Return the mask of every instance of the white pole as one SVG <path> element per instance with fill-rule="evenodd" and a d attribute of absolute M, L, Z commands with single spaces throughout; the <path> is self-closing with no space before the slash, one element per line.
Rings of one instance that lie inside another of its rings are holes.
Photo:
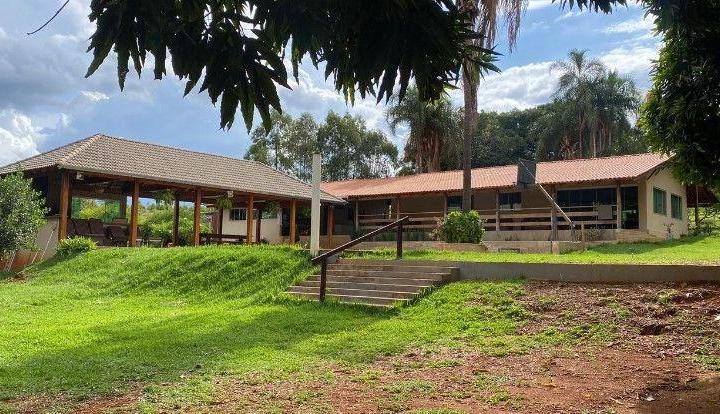
<path fill-rule="evenodd" d="M 321 154 L 313 154 L 312 169 L 312 191 L 311 214 L 310 250 L 312 256 L 318 255 L 320 246 L 320 192 L 321 170 Z"/>

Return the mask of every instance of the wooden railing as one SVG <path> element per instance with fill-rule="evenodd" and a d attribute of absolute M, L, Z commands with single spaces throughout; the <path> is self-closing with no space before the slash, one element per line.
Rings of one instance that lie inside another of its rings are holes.
<path fill-rule="evenodd" d="M 403 254 L 403 225 L 409 221 L 409 217 L 405 216 L 396 221 L 370 232 L 351 241 L 319 255 L 311 260 L 312 264 L 321 264 L 320 285 L 319 299 L 322 303 L 325 298 L 328 259 L 333 257 L 358 244 L 388 230 L 395 228 L 397 229 L 396 259 L 401 259 Z"/>

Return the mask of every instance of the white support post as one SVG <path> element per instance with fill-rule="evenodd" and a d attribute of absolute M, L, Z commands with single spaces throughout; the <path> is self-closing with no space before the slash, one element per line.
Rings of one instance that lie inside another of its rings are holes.
<path fill-rule="evenodd" d="M 313 154 L 312 171 L 312 190 L 311 213 L 310 251 L 313 256 L 318 255 L 320 248 L 320 222 L 321 218 L 320 191 L 321 169 L 321 154 Z"/>

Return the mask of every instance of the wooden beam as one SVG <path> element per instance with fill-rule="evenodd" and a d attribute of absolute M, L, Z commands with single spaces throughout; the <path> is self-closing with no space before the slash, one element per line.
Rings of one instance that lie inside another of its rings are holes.
<path fill-rule="evenodd" d="M 256 232 L 255 236 L 255 240 L 258 245 L 261 241 L 261 233 L 262 213 L 262 208 L 258 207 L 258 215 L 255 232 Z"/>
<path fill-rule="evenodd" d="M 443 193 L 443 217 L 446 217 L 448 213 L 448 195 L 447 193 Z"/>
<path fill-rule="evenodd" d="M 62 240 L 67 238 L 67 233 L 69 217 L 70 191 L 70 171 L 63 171 L 61 175 L 60 202 L 59 211 L 58 240 Z"/>
<path fill-rule="evenodd" d="M 195 193 L 194 207 L 193 228 L 193 246 L 200 246 L 200 235 L 201 213 L 202 191 L 200 188 L 196 188 Z"/>
<path fill-rule="evenodd" d="M 358 200 L 354 200 L 354 229 L 356 233 L 359 229 L 359 204 Z"/>
<path fill-rule="evenodd" d="M 496 189 L 495 196 L 496 194 L 495 206 L 496 204 L 495 211 L 495 228 L 497 232 L 499 232 L 501 228 L 500 223 L 501 218 L 500 217 L 500 191 Z"/>
<path fill-rule="evenodd" d="M 333 249 L 333 244 L 334 222 L 334 204 L 327 204 L 327 227 L 328 247 Z"/>
<path fill-rule="evenodd" d="M 401 211 L 401 203 L 399 195 L 397 198 L 396 196 L 396 204 L 397 208 L 396 215 L 396 219 L 400 219 Z"/>
<path fill-rule="evenodd" d="M 180 200 L 176 197 L 174 201 L 173 227 L 172 240 L 173 246 L 178 246 L 179 240 L 179 227 L 180 205 Z"/>
<path fill-rule="evenodd" d="M 293 244 L 296 242 L 297 236 L 297 200 L 293 199 L 291 204 L 290 213 L 290 243 Z"/>
<path fill-rule="evenodd" d="M 135 247 L 137 242 L 138 234 L 138 214 L 139 204 L 140 184 L 137 180 L 133 182 L 133 188 L 131 206 L 131 210 L 129 238 L 129 247 Z"/>
<path fill-rule="evenodd" d="M 616 185 L 616 210 L 617 208 L 616 217 L 616 229 L 619 229 L 618 230 L 622 228 L 622 200 L 621 195 L 622 193 L 620 184 L 619 181 Z"/>
<path fill-rule="evenodd" d="M 551 208 L 551 240 L 558 240 L 558 225 L 557 214 L 558 212 L 554 205 Z M 557 202 L 557 188 L 553 185 L 551 188 L 551 195 L 553 199 Z"/>
<path fill-rule="evenodd" d="M 219 209 L 218 212 L 218 221 L 217 230 L 218 234 L 222 235 L 223 233 L 224 212 L 226 210 L 222 209 Z"/>
<path fill-rule="evenodd" d="M 247 206 L 246 221 L 247 225 L 246 234 L 246 243 L 251 245 L 253 238 L 253 219 L 254 199 L 254 195 L 250 194 L 247 201 Z"/>

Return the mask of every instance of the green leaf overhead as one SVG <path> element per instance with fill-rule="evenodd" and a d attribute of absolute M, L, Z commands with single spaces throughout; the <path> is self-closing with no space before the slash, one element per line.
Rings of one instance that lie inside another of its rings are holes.
<path fill-rule="evenodd" d="M 401 97 L 413 79 L 423 100 L 436 100 L 446 88 L 454 86 L 457 81 L 461 62 L 466 59 L 478 60 L 479 70 L 498 70 L 486 56 L 493 54 L 492 50 L 468 45 L 480 35 L 467 28 L 463 16 L 451 0 L 377 0 L 357 1 L 335 0 L 157 0 L 152 2 L 139 0 L 92 0 L 90 18 L 97 25 L 88 49 L 95 56 L 86 75 L 91 76 L 113 51 L 116 56 L 119 86 L 123 88 L 131 63 L 138 75 L 143 71 L 148 53 L 154 57 L 154 78 L 161 79 L 166 75 L 166 64 L 169 56 L 173 73 L 186 82 L 185 95 L 194 90 L 207 93 L 212 102 L 221 101 L 221 127 L 231 127 L 239 105 L 246 128 L 251 128 L 256 109 L 260 115 L 264 126 L 269 130 L 271 108 L 281 110 L 277 86 L 289 88 L 287 65 L 297 79 L 300 62 L 306 58 L 317 67 L 324 65 L 324 73 L 351 104 L 358 93 L 360 97 L 374 96 L 378 101 L 389 99 L 396 91 Z"/>

